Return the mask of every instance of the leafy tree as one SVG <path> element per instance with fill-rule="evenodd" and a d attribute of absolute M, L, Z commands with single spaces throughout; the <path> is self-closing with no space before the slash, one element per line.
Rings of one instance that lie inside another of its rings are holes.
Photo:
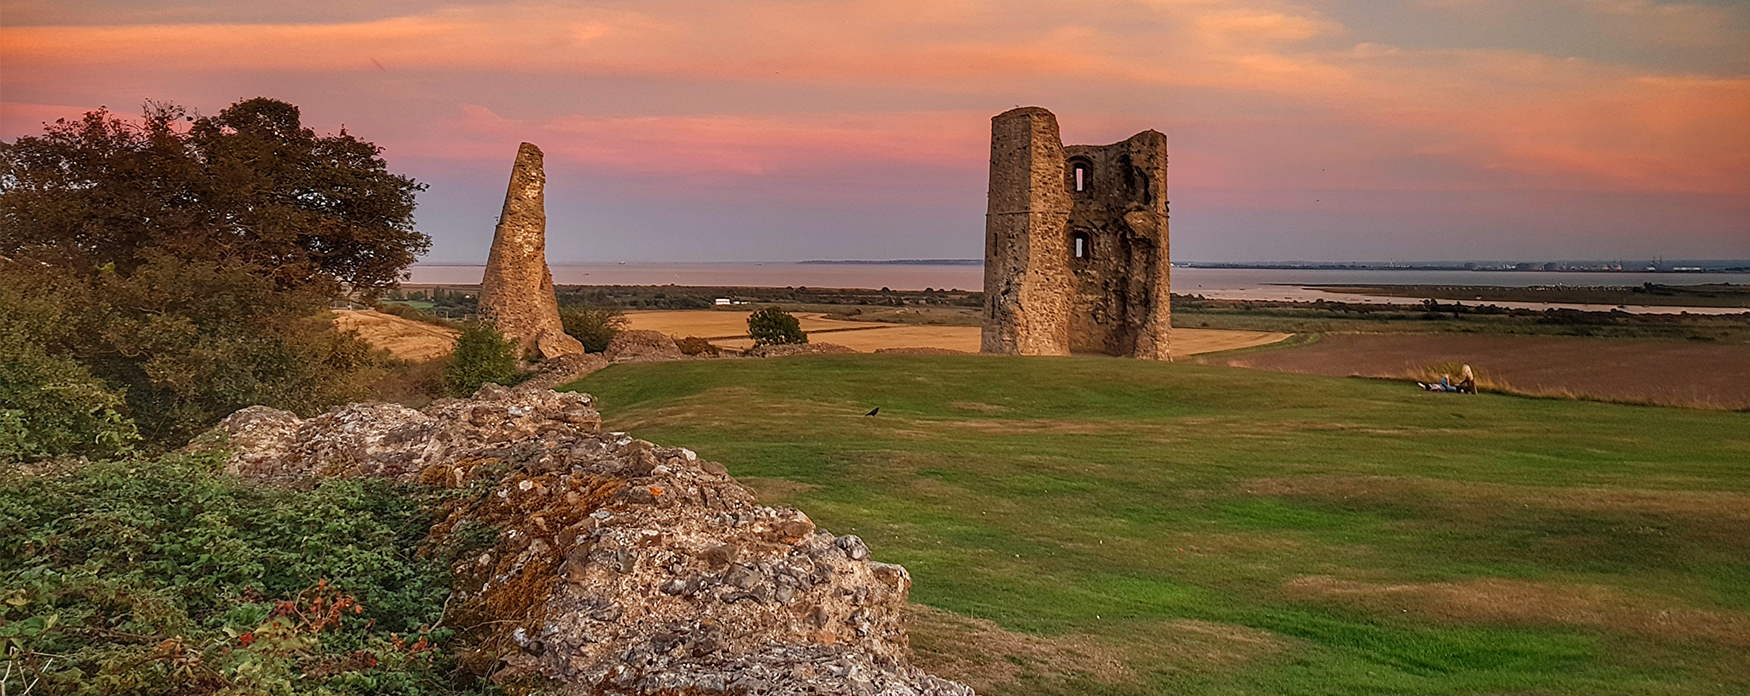
<path fill-rule="evenodd" d="M 581 342 L 587 352 L 597 353 L 604 352 L 617 334 L 626 328 L 628 322 L 622 310 L 614 308 L 575 307 L 561 310 L 561 318 L 564 331 Z"/>
<path fill-rule="evenodd" d="M 415 196 L 424 186 L 387 170 L 380 148 L 345 132 L 322 137 L 301 125 L 298 107 L 275 99 L 257 98 L 239 102 L 213 116 L 195 119 L 176 105 L 148 102 L 142 123 L 128 122 L 100 109 L 77 121 L 60 120 L 47 126 L 44 134 L 0 144 L 0 255 L 34 259 L 67 268 L 98 268 L 110 263 L 125 277 L 159 254 L 249 268 L 273 280 L 278 289 L 342 283 L 365 292 L 392 286 L 415 257 L 429 249 L 429 238 L 412 227 Z"/>
<path fill-rule="evenodd" d="M 754 341 L 756 345 L 803 344 L 808 342 L 807 335 L 801 330 L 799 322 L 795 317 L 775 306 L 770 306 L 752 313 L 747 320 L 749 335 Z"/>
<path fill-rule="evenodd" d="M 205 118 L 194 119 L 174 105 L 148 103 L 143 122 L 129 122 L 102 111 L 48 125 L 44 133 L 0 144 L 0 292 L 56 299 L 55 323 L 13 324 L 6 330 L 19 340 L 0 344 L 0 359 L 16 361 L 45 357 L 77 363 L 126 402 L 124 411 L 147 437 L 161 444 L 176 445 L 235 409 L 261 403 L 310 415 L 338 402 L 359 398 L 381 370 L 382 362 L 357 336 L 338 333 L 319 317 L 333 297 L 348 289 L 368 294 L 390 287 L 430 240 L 412 227 L 414 196 L 424 186 L 388 171 L 376 146 L 345 133 L 320 137 L 300 124 L 296 106 L 268 99 L 250 99 Z M 19 345 L 38 345 L 44 355 L 29 359 Z"/>
<path fill-rule="evenodd" d="M 463 327 L 444 375 L 444 390 L 449 396 L 466 397 L 488 382 L 506 385 L 513 383 L 517 373 L 516 342 L 506 339 L 491 323 L 475 322 Z"/>

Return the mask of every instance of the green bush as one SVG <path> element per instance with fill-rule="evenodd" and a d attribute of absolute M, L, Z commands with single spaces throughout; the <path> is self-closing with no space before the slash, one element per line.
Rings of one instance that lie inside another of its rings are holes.
<path fill-rule="evenodd" d="M 37 460 L 62 456 L 110 457 L 127 452 L 140 437 L 134 423 L 123 414 L 126 408 L 120 396 L 90 374 L 88 368 L 69 358 L 48 353 L 48 347 L 60 343 L 68 329 L 65 298 L 50 294 L 33 294 L 12 283 L 0 281 L 0 462 Z"/>
<path fill-rule="evenodd" d="M 123 400 L 90 375 L 82 365 L 67 359 L 47 355 L 40 348 L 0 345 L 0 462 L 29 461 L 64 456 L 111 457 L 129 452 L 140 436 L 133 422 L 122 414 Z"/>
<path fill-rule="evenodd" d="M 372 479 L 329 480 L 310 491 L 277 491 L 243 485 L 222 473 L 223 459 L 212 454 L 74 464 L 36 473 L 0 472 L 0 658 L 20 685 L 40 678 L 35 694 L 452 694 L 466 691 L 473 680 L 454 668 L 451 633 L 437 627 L 452 584 L 444 552 L 421 553 L 436 510 L 450 492 Z"/>
<path fill-rule="evenodd" d="M 596 353 L 604 352 L 617 334 L 627 326 L 628 322 L 622 310 L 611 308 L 574 307 L 561 310 L 561 318 L 564 331 L 581 342 L 587 352 Z"/>
<path fill-rule="evenodd" d="M 462 398 L 470 395 L 488 382 L 503 385 L 513 384 L 517 375 L 516 344 L 502 336 L 492 324 L 485 322 L 475 322 L 463 327 L 450 361 L 445 369 L 443 381 L 445 394 Z"/>
<path fill-rule="evenodd" d="M 801 330 L 799 322 L 795 317 L 775 306 L 771 306 L 759 310 L 750 315 L 747 321 L 749 335 L 757 346 L 787 344 L 803 344 L 808 342 L 807 335 Z"/>

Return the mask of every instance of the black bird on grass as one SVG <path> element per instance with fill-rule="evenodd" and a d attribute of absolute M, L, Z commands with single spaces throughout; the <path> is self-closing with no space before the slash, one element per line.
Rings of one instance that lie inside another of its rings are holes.
<path fill-rule="evenodd" d="M 865 416 L 875 416 L 879 414 L 880 408 L 878 407 L 865 414 Z"/>

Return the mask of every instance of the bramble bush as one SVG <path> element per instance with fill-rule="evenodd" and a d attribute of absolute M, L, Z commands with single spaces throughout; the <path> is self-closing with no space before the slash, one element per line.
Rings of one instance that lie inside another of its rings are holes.
<path fill-rule="evenodd" d="M 35 681 L 37 694 L 439 694 L 482 693 L 487 688 L 456 667 L 452 653 L 453 633 L 439 625 L 452 580 L 446 562 L 454 553 L 421 549 L 437 509 L 456 492 L 371 479 L 332 479 L 307 492 L 249 487 L 222 473 L 222 456 L 203 454 L 42 465 L 29 472 L 0 471 L 0 653 L 15 687 Z"/>
<path fill-rule="evenodd" d="M 804 344 L 808 342 L 808 337 L 801 329 L 797 318 L 775 306 L 769 306 L 761 309 L 751 314 L 747 320 L 749 335 L 757 346 L 788 344 Z"/>

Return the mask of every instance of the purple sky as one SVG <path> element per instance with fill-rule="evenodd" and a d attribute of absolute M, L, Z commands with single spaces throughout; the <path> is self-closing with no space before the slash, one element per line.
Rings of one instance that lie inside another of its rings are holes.
<path fill-rule="evenodd" d="M 980 257 L 989 116 L 1020 104 L 1055 110 L 1068 143 L 1112 143 L 1149 127 L 1169 136 L 1173 255 L 1180 260 L 1568 259 L 1750 257 L 1750 3 L 1629 0 L 1086 0 L 1064 3 L 945 0 L 710 0 L 595 3 L 95 0 L 0 0 L 0 137 L 10 139 L 101 105 L 134 114 L 144 99 L 168 99 L 208 114 L 244 97 L 269 96 L 297 103 L 318 131 L 341 127 L 384 146 L 392 169 L 428 183 L 418 224 L 436 240 L 430 261 L 483 262 L 518 141 L 535 142 L 548 153 L 549 257 L 554 261 L 702 261 Z"/>

